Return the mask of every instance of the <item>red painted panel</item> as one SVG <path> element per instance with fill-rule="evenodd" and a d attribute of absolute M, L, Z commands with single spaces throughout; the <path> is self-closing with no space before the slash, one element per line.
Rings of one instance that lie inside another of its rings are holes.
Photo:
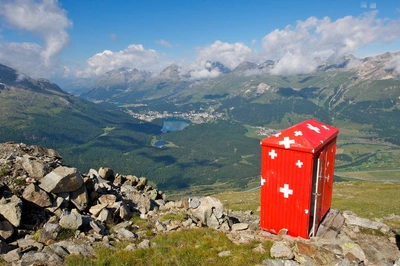
<path fill-rule="evenodd" d="M 266 230 L 273 233 L 277 233 L 284 228 L 288 229 L 288 234 L 295 237 L 299 236 L 304 238 L 308 238 L 308 233 L 310 210 L 310 202 L 311 184 L 312 180 L 308 178 L 312 173 L 313 167 L 312 154 L 301 152 L 295 152 L 283 149 L 276 149 L 266 146 L 262 146 L 261 202 L 260 223 L 261 229 Z"/>

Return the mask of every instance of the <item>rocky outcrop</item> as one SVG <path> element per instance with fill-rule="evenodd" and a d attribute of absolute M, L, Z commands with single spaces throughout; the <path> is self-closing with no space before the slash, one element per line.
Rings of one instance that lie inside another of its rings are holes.
<path fill-rule="evenodd" d="M 275 242 L 269 251 L 274 259 L 259 262 L 263 265 L 400 265 L 399 233 L 385 224 L 361 218 L 348 211 L 331 210 L 320 225 L 317 236 L 310 239 L 294 238 L 286 235 L 284 230 L 277 235 L 259 230 L 259 217 L 250 212 L 227 211 L 220 201 L 212 197 L 189 197 L 174 201 L 167 201 L 166 195 L 149 185 L 146 178 L 127 175 L 115 174 L 113 170 L 108 168 L 92 169 L 86 174 L 82 174 L 76 169 L 63 165 L 58 154 L 54 151 L 40 147 L 21 144 L 6 143 L 0 145 L 0 169 L 2 174 L 0 184 L 0 254 L 6 265 L 62 265 L 65 257 L 71 254 L 86 256 L 95 256 L 94 246 L 99 245 L 115 250 L 113 243 L 121 240 L 135 242 L 128 245 L 125 250 L 150 248 L 152 240 L 147 231 L 151 231 L 152 235 L 169 233 L 177 230 L 197 228 L 206 226 L 225 233 L 232 242 L 237 244 L 269 240 Z M 27 163 L 26 158 L 35 163 L 34 167 L 23 167 L 21 162 Z M 132 222 L 138 218 L 146 221 L 144 226 Z M 260 245 L 253 252 L 268 252 Z M 362 234 L 361 228 L 370 230 L 375 234 Z M 71 234 L 66 240 L 60 241 L 60 235 Z M 224 251 L 218 256 L 230 256 L 229 251 Z M 178 219 L 165 219 L 167 215 Z M 34 168 L 44 170 L 36 171 L 30 171 Z M 400 218 L 394 214 L 393 219 Z"/>

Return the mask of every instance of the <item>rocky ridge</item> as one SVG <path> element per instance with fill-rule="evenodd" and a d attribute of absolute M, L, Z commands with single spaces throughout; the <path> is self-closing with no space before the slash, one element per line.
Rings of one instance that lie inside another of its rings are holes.
<path fill-rule="evenodd" d="M 7 265 L 62 265 L 64 257 L 73 254 L 88 256 L 97 256 L 93 246 L 100 245 L 113 250 L 115 241 L 126 240 L 132 243 L 126 246 L 127 251 L 142 248 L 151 248 L 152 240 L 141 225 L 134 223 L 132 217 L 140 217 L 154 234 L 158 234 L 206 226 L 224 232 L 234 244 L 239 244 L 254 241 L 274 241 L 272 248 L 268 252 L 260 245 L 254 252 L 270 253 L 274 259 L 259 262 L 263 265 L 400 265 L 400 232 L 382 223 L 361 218 L 348 211 L 343 212 L 335 210 L 330 211 L 319 228 L 317 236 L 310 239 L 295 238 L 288 236 L 284 229 L 277 236 L 259 229 L 259 217 L 249 212 L 239 212 L 226 210 L 220 201 L 212 197 L 190 197 L 175 201 L 168 201 L 164 193 L 149 185 L 147 178 L 128 175 L 115 174 L 110 168 L 91 169 L 88 174 L 82 174 L 75 168 L 63 165 L 61 156 L 54 150 L 30 145 L 10 143 L 0 143 L 0 263 Z M 167 214 L 180 215 L 185 218 L 179 220 L 163 219 Z M 58 236 L 66 232 L 72 233 L 70 238 L 60 241 Z M 225 251 L 221 256 L 229 256 L 229 251 Z M 369 229 L 373 234 L 361 233 Z M 393 219 L 400 219 L 399 215 L 393 215 Z"/>

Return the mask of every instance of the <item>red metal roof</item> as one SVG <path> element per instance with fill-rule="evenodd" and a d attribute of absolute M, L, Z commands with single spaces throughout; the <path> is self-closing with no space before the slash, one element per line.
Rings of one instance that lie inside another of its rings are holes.
<path fill-rule="evenodd" d="M 321 148 L 328 142 L 337 136 L 338 132 L 338 129 L 326 124 L 313 120 L 309 119 L 284 130 L 274 135 L 269 137 L 262 140 L 260 144 L 272 147 L 282 148 L 307 152 L 313 153 L 317 151 Z"/>

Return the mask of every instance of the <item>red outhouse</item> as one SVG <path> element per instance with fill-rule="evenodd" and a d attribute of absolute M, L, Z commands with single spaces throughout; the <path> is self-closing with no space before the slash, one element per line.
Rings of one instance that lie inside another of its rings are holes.
<path fill-rule="evenodd" d="M 332 197 L 332 188 L 334 176 L 334 167 L 338 129 L 323 123 L 313 120 L 306 120 L 267 138 L 263 139 L 260 143 L 262 147 L 261 178 L 260 223 L 261 229 L 277 234 L 282 229 L 288 229 L 287 234 L 296 237 L 308 238 L 315 235 L 321 221 L 330 208 Z"/>

